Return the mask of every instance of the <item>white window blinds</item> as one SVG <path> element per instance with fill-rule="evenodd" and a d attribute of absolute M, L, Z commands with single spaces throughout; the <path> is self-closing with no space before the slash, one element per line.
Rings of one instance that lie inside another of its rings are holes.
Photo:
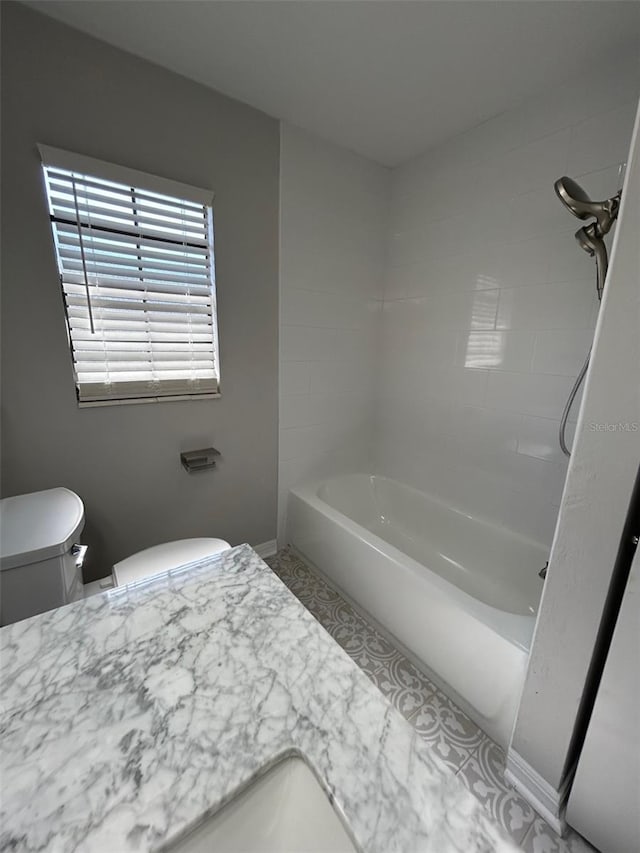
<path fill-rule="evenodd" d="M 40 145 L 55 246 L 62 285 L 78 398 L 81 403 L 172 397 L 217 395 L 219 390 L 211 193 Z"/>

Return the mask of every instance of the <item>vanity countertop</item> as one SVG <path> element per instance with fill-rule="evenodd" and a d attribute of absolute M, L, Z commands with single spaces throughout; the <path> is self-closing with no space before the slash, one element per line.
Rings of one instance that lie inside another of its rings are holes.
<path fill-rule="evenodd" d="M 122 853 L 157 849 L 221 805 L 286 753 L 301 752 L 331 793 L 357 844 L 367 853 L 515 851 L 474 798 L 438 760 L 428 746 L 247 544 L 131 587 L 119 588 L 0 629 L 1 708 L 0 713 L 0 850 Z"/>

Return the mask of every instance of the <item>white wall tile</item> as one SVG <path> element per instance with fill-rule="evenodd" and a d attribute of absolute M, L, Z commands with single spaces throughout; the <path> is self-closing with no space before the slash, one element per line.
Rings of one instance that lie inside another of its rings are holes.
<path fill-rule="evenodd" d="M 620 187 L 638 89 L 637 63 L 628 57 L 604 74 L 562 84 L 390 172 L 292 128 L 283 128 L 281 284 L 281 448 L 279 530 L 283 532 L 287 490 L 293 482 L 335 471 L 374 468 L 544 542 L 551 542 L 566 466 L 557 441 L 558 418 L 591 341 L 598 308 L 593 260 L 580 250 L 572 236 L 581 224 L 558 201 L 552 183 L 564 173 L 575 177 L 594 198 L 610 196 Z M 569 442 L 578 412 L 579 394 L 569 422 Z"/>
<path fill-rule="evenodd" d="M 512 188 L 515 195 L 526 193 L 549 184 L 549 175 L 555 175 L 559 177 L 564 174 L 568 166 L 570 139 L 571 133 L 569 127 L 515 149 L 508 155 L 512 163 L 511 169 L 515 172 Z"/>
<path fill-rule="evenodd" d="M 557 440 L 558 423 L 570 389 L 589 347 L 598 310 L 594 261 L 581 251 L 572 235 L 582 224 L 561 204 L 554 191 L 554 181 L 565 173 L 574 176 L 595 199 L 609 197 L 621 186 L 620 163 L 626 159 L 637 94 L 637 63 L 627 60 L 609 74 L 564 84 L 393 170 L 391 178 L 390 241 L 381 325 L 382 388 L 376 410 L 376 469 L 452 500 L 467 509 L 550 543 L 567 464 Z M 447 408 L 447 418 L 432 416 L 425 399 Z M 580 393 L 570 413 L 569 435 L 579 412 Z M 584 99 L 585 84 L 593 96 Z"/>
<path fill-rule="evenodd" d="M 307 457 L 326 450 L 326 434 L 320 425 L 311 425 L 307 426 L 280 428 L 280 461 L 287 461 L 301 457 Z"/>
<path fill-rule="evenodd" d="M 426 368 L 421 384 L 424 393 L 430 396 L 453 401 L 472 406 L 480 406 L 484 403 L 489 372 L 485 370 L 453 367 L 436 367 L 432 369 Z"/>
<path fill-rule="evenodd" d="M 468 368 L 497 369 L 520 372 L 528 372 L 532 369 L 535 336 L 533 332 L 495 331 L 477 332 L 473 331 L 461 332 L 458 337 L 458 344 L 456 358 L 456 365 Z"/>
<path fill-rule="evenodd" d="M 392 391 L 380 399 L 376 414 L 376 424 L 378 441 L 385 436 L 392 436 L 396 446 L 403 448 L 403 452 L 422 455 L 441 451 L 448 441 L 452 426 L 452 411 L 450 402 L 446 399 L 425 395 L 420 388 L 412 395 L 405 394 L 395 395 Z"/>
<path fill-rule="evenodd" d="M 541 331 L 535 334 L 535 348 L 532 364 L 533 373 L 552 374 L 575 377 L 581 368 L 592 344 L 593 334 L 591 330 L 570 330 L 565 329 Z"/>
<path fill-rule="evenodd" d="M 559 446 L 558 436 L 560 420 L 541 418 L 525 415 L 521 419 L 518 431 L 517 442 L 517 453 L 559 464 L 566 461 Z"/>
<path fill-rule="evenodd" d="M 568 162 L 568 169 L 572 173 L 578 175 L 611 166 L 627 160 L 634 118 L 634 111 L 637 104 L 637 99 L 616 109 L 601 113 L 573 127 Z"/>
<path fill-rule="evenodd" d="M 578 228 L 578 221 L 574 220 L 558 199 L 553 187 L 556 179 L 562 175 L 557 172 L 552 172 L 547 182 L 541 187 L 513 197 L 509 205 L 508 214 L 508 224 L 505 230 L 505 235 L 509 241 L 527 240 L 532 238 L 552 236 L 566 232 L 570 233 Z"/>
<path fill-rule="evenodd" d="M 586 329 L 592 327 L 592 314 L 594 294 L 589 287 L 579 283 L 559 284 L 536 287 L 506 288 L 500 291 L 496 328 L 503 329 L 541 330 L 550 329 Z"/>
<path fill-rule="evenodd" d="M 323 394 L 334 393 L 341 394 L 350 392 L 371 393 L 374 380 L 372 368 L 374 357 L 373 351 L 367 353 L 363 352 L 361 358 L 348 361 L 324 362 L 309 362 L 309 389 L 312 394 Z"/>
<path fill-rule="evenodd" d="M 463 456 L 477 464 L 486 457 L 508 452 L 515 453 L 517 449 L 517 444 L 521 421 L 520 415 L 480 407 L 458 406 L 454 409 L 456 415 L 451 428 L 452 434 L 451 448 L 460 461 Z"/>
<path fill-rule="evenodd" d="M 450 291 L 442 290 L 432 297 L 430 304 L 430 320 L 435 328 L 468 329 L 467 328 L 478 330 L 495 328 L 499 293 L 498 289 L 483 289 L 474 291 Z"/>
<path fill-rule="evenodd" d="M 373 396 L 378 366 L 375 356 L 386 253 L 386 234 L 389 192 L 389 171 L 285 124 L 281 131 L 280 359 L 280 449 L 278 538 L 284 541 L 288 492 L 292 485 L 310 477 L 325 476 L 338 471 L 369 467 L 373 432 Z"/>
<path fill-rule="evenodd" d="M 319 252 L 310 254 L 304 251 L 294 241 L 290 251 L 282 244 L 280 256 L 281 290 L 284 295 L 291 289 L 303 289 L 334 293 L 367 299 L 381 296 L 384 273 L 384 243 L 376 247 L 376 253 L 360 256 L 348 249 L 339 254 L 334 251 Z"/>
<path fill-rule="evenodd" d="M 498 264 L 498 281 L 501 287 L 520 287 L 535 284 L 545 283 L 548 279 L 549 266 L 548 253 L 548 239 L 543 237 L 537 237 L 506 243 L 501 246 Z M 567 242 L 565 238 L 558 242 L 564 247 Z M 572 250 L 571 256 L 572 260 L 576 253 Z"/>
<path fill-rule="evenodd" d="M 578 245 L 576 240 L 572 238 L 571 234 L 564 233 L 560 236 L 553 236 L 543 241 L 547 260 L 546 282 L 555 283 L 581 282 L 587 285 L 591 283 L 594 288 L 596 278 L 594 261 Z M 575 219 L 576 231 L 580 223 Z"/>
<path fill-rule="evenodd" d="M 623 160 L 607 167 L 584 173 L 580 173 L 574 172 L 577 181 L 586 191 L 589 196 L 595 200 L 603 200 L 612 196 L 617 190 L 622 188 L 626 171 L 626 162 Z"/>
<path fill-rule="evenodd" d="M 280 368 L 280 396 L 287 396 L 301 394 L 308 394 L 310 390 L 310 362 L 302 361 L 281 361 Z"/>
<path fill-rule="evenodd" d="M 367 316 L 363 304 L 363 300 L 344 296 L 338 293 L 290 288 L 286 294 L 286 298 L 282 300 L 281 311 L 281 321 L 283 325 L 311 326 L 324 328 L 341 329 L 360 329 L 367 323 Z"/>
<path fill-rule="evenodd" d="M 486 392 L 485 405 L 490 408 L 551 418 L 558 417 L 564 408 L 564 404 L 572 385 L 571 378 L 559 376 L 494 371 L 489 374 Z"/>
<path fill-rule="evenodd" d="M 327 330 L 319 328 L 296 325 L 283 325 L 280 329 L 280 344 L 281 360 L 286 361 L 301 361 L 322 360 L 327 358 L 330 352 L 330 348 L 327 339 Z M 335 330 L 329 330 L 332 334 Z"/>

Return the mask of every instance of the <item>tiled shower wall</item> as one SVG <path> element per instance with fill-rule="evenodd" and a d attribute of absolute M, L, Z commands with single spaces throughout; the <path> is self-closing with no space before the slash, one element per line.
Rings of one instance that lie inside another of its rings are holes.
<path fill-rule="evenodd" d="M 595 291 L 595 264 L 576 244 L 572 233 L 581 225 L 554 196 L 553 181 L 565 173 L 577 179 L 594 198 L 609 197 L 622 185 L 621 164 L 626 160 L 638 94 L 638 69 L 635 58 L 591 80 L 584 79 L 562 87 L 491 120 L 392 172 L 389 255 L 381 324 L 379 381 L 376 408 L 376 469 L 550 545 L 567 468 L 557 440 L 559 421 L 567 396 L 592 340 L 598 307 Z"/>
<path fill-rule="evenodd" d="M 288 488 L 309 478 L 350 470 L 368 470 L 372 464 L 373 402 L 379 313 L 383 286 L 389 189 L 389 170 L 283 123 L 281 129 L 280 221 L 280 429 L 278 538 L 283 543 Z"/>

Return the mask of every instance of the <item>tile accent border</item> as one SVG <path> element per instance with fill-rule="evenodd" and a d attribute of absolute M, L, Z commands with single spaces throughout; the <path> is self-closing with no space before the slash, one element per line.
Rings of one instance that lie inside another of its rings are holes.
<path fill-rule="evenodd" d="M 250 547 L 258 554 L 258 556 L 263 559 L 274 556 L 277 553 L 278 549 L 276 538 Z"/>
<path fill-rule="evenodd" d="M 504 775 L 505 780 L 539 813 L 558 835 L 562 836 L 566 830 L 567 825 L 564 816 L 564 800 L 565 791 L 555 789 L 518 753 L 509 748 Z"/>

